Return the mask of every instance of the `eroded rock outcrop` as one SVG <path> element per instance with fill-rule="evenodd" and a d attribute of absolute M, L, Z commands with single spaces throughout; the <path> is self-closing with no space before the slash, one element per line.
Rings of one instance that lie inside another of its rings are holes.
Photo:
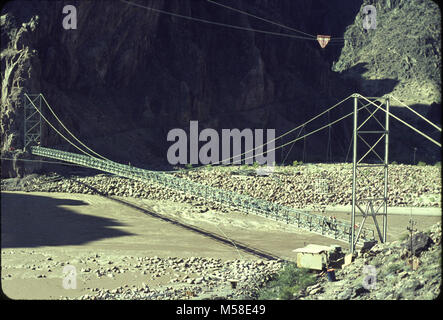
<path fill-rule="evenodd" d="M 411 105 L 416 104 L 429 105 L 433 103 L 441 103 L 441 13 L 436 2 L 428 1 L 377 0 L 379 1 L 363 1 L 363 6 L 373 4 L 376 8 L 376 29 L 366 30 L 362 28 L 364 14 L 357 15 L 354 23 L 347 28 L 345 34 L 345 39 L 350 39 L 345 44 L 340 57 L 333 69 L 358 82 L 362 93 L 371 96 L 378 96 L 382 94 L 391 93 Z M 397 101 L 392 101 L 392 105 L 398 105 Z"/>

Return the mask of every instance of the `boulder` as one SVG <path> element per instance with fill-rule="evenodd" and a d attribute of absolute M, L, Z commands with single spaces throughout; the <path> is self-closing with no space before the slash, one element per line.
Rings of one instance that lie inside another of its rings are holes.
<path fill-rule="evenodd" d="M 409 251 L 416 256 L 419 256 L 422 252 L 427 250 L 433 243 L 432 239 L 426 234 L 422 232 L 417 232 L 419 233 L 415 233 L 412 237 L 412 242 L 410 238 L 402 244 Z"/>
<path fill-rule="evenodd" d="M 361 247 L 361 251 L 362 253 L 367 252 L 372 249 L 373 249 L 373 248 L 377 243 L 377 241 L 373 240 L 375 241 L 365 241 L 362 248 Z"/>

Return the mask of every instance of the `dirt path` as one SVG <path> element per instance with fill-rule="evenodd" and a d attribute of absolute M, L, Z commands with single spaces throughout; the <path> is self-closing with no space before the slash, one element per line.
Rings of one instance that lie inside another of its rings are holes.
<path fill-rule="evenodd" d="M 11 298 L 40 299 L 58 299 L 62 297 L 78 297 L 95 288 L 114 288 L 125 285 L 134 286 L 148 283 L 152 286 L 162 285 L 170 281 L 171 275 L 167 274 L 157 277 L 137 267 L 140 258 L 153 257 L 205 257 L 225 260 L 240 259 L 246 260 L 282 258 L 294 259 L 292 250 L 310 243 L 329 245 L 334 243 L 347 247 L 345 243 L 332 240 L 298 230 L 294 227 L 259 217 L 232 212 L 227 214 L 209 211 L 203 213 L 187 204 L 120 197 L 108 198 L 98 196 L 78 194 L 47 193 L 4 192 L 1 197 L 2 247 L 2 290 Z M 80 276 L 77 289 L 65 290 L 62 285 L 63 269 L 66 264 L 75 265 Z M 94 275 L 93 271 L 106 266 L 117 266 L 124 271 L 111 277 Z M 406 226 L 407 218 L 397 215 L 390 220 L 395 226 L 393 236 L 402 225 Z M 425 227 L 439 221 L 440 217 L 423 217 L 420 226 Z"/>

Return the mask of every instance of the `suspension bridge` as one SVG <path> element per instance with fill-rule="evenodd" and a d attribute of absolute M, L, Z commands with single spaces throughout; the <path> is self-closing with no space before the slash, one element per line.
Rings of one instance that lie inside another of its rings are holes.
<path fill-rule="evenodd" d="M 388 180 L 388 159 L 389 115 L 440 147 L 441 143 L 435 140 L 391 113 L 389 109 L 389 98 L 400 101 L 394 97 L 376 98 L 369 98 L 354 93 L 301 125 L 254 149 L 258 149 L 271 142 L 279 139 L 299 129 L 304 129 L 307 124 L 326 114 L 329 116 L 330 111 L 339 106 L 349 99 L 354 99 L 354 111 L 302 136 L 299 135 L 294 139 L 270 150 L 263 151 L 262 154 L 285 147 L 324 129 L 352 115 L 354 116 L 354 127 L 352 211 L 352 217 L 350 222 L 330 219 L 320 214 L 294 208 L 226 190 L 213 187 L 174 176 L 171 172 L 147 170 L 115 162 L 95 152 L 84 144 L 70 132 L 55 113 L 45 98 L 42 94 L 25 94 L 24 115 L 25 119 L 24 132 L 24 148 L 30 151 L 32 155 L 59 160 L 64 162 L 97 170 L 146 183 L 152 183 L 199 198 L 205 201 L 209 200 L 248 214 L 254 214 L 285 223 L 294 225 L 301 229 L 327 237 L 349 243 L 353 252 L 356 245 L 360 245 L 367 241 L 375 241 L 375 229 L 364 227 L 365 222 L 368 217 L 373 217 L 375 227 L 381 242 L 386 242 L 387 218 Z M 357 174 L 360 166 L 374 166 L 383 170 L 384 178 L 382 187 L 383 191 L 381 196 L 375 195 L 365 198 L 357 198 Z M 70 144 L 84 154 L 79 154 L 40 146 L 41 142 L 42 119 L 58 134 Z M 382 130 L 365 131 L 361 129 L 375 114 L 379 110 L 385 111 L 386 119 L 385 125 L 376 120 L 382 126 Z M 44 115 L 42 109 L 44 104 L 59 123 L 82 148 L 78 146 L 57 129 Z M 362 161 L 370 152 L 374 152 L 382 162 L 381 164 L 363 164 Z M 362 139 L 369 149 L 363 156 L 358 159 L 357 145 L 358 137 Z M 382 136 L 371 146 L 362 136 L 368 133 L 378 133 Z M 385 154 L 384 158 L 375 153 L 375 147 L 384 138 L 385 140 Z M 364 109 L 369 112 L 369 116 L 358 125 L 357 116 L 359 111 Z M 363 219 L 357 230 L 355 222 L 357 207 L 362 214 Z M 440 128 L 408 106 L 403 105 L 440 131 Z M 379 214 L 384 218 L 381 231 L 377 221 Z M 239 155 L 234 155 L 231 159 L 247 154 L 251 154 L 251 149 Z M 226 159 L 212 165 L 226 166 Z M 359 107 L 357 103 L 360 99 L 368 103 Z M 376 106 L 374 111 L 369 111 L 368 106 Z M 385 100 L 386 108 L 382 108 L 383 103 L 378 102 Z M 366 209 L 361 209 L 366 202 Z M 383 207 L 383 212 L 377 212 Z"/>

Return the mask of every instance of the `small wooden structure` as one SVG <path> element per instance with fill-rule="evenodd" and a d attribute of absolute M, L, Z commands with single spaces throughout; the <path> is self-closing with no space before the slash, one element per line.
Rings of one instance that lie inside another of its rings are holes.
<path fill-rule="evenodd" d="M 331 246 L 326 246 L 310 244 L 305 247 L 293 250 L 293 252 L 297 253 L 296 261 L 299 268 L 306 268 L 316 270 L 323 270 L 327 268 L 331 262 L 336 260 L 342 256 L 341 247 L 333 245 Z"/>

